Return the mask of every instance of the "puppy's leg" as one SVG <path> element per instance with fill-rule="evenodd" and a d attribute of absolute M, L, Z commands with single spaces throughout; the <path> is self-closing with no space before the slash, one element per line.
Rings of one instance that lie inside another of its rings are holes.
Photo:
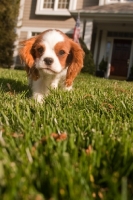
<path fill-rule="evenodd" d="M 60 78 L 56 78 L 52 80 L 51 85 L 51 89 L 54 89 L 58 88 L 58 83 L 59 85 Z"/>
<path fill-rule="evenodd" d="M 72 89 L 72 85 L 68 87 L 66 86 L 64 86 L 64 90 L 69 91 L 73 90 Z"/>
<path fill-rule="evenodd" d="M 39 103 L 43 103 L 44 97 L 42 94 L 33 92 L 33 98 Z"/>
<path fill-rule="evenodd" d="M 65 83 L 66 77 L 62 77 L 60 81 L 60 86 L 63 90 L 67 91 L 71 91 L 72 89 L 72 85 L 70 86 L 66 86 Z"/>
<path fill-rule="evenodd" d="M 32 81 L 32 93 L 33 97 L 37 102 L 42 103 L 44 99 L 44 97 L 46 97 L 48 95 L 49 91 L 48 87 L 46 85 L 42 80 L 40 77 L 37 81 Z"/>

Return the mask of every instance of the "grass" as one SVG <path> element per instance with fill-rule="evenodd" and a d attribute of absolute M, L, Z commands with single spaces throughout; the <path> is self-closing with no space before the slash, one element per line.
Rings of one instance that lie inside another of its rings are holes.
<path fill-rule="evenodd" d="M 108 200 L 129 200 L 133 199 L 133 84 L 125 81 L 121 81 L 101 79 L 84 74 L 80 74 L 77 78 L 74 84 L 74 89 L 72 92 L 54 91 L 46 98 L 44 105 L 39 105 L 29 98 L 30 92 L 27 83 L 25 71 L 0 69 L 0 199 L 5 200 L 89 200 L 101 199 Z M 60 134 L 55 136 L 53 133 Z"/>

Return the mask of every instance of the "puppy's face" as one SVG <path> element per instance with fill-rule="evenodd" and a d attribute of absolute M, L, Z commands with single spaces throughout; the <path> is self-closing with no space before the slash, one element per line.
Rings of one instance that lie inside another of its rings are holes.
<path fill-rule="evenodd" d="M 77 75 L 80 71 L 83 66 L 83 61 L 84 53 L 80 46 L 74 42 L 63 33 L 61 31 L 57 30 L 52 30 L 50 29 L 33 38 L 29 39 L 25 41 L 21 42 L 22 47 L 20 50 L 20 56 L 22 61 L 24 61 L 24 62 L 31 73 L 34 80 L 37 80 L 39 77 L 37 73 L 34 74 L 35 70 L 33 69 L 36 68 L 40 75 L 42 71 L 45 74 L 56 74 L 61 72 L 64 68 L 68 67 L 65 84 L 67 85 L 65 86 L 70 86 Z"/>
<path fill-rule="evenodd" d="M 40 35 L 32 46 L 31 53 L 35 61 L 35 66 L 37 69 L 49 74 L 60 73 L 66 66 L 67 68 L 67 62 L 70 52 L 71 47 L 68 38 L 63 36 L 59 31 L 51 30 L 53 31 L 49 31 L 44 34 Z"/>

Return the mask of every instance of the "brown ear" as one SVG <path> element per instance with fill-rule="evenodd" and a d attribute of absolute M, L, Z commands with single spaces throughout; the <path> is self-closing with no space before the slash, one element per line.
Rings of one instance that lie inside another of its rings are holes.
<path fill-rule="evenodd" d="M 71 60 L 70 64 L 68 68 L 66 79 L 65 84 L 67 87 L 71 86 L 78 73 L 79 73 L 83 66 L 84 51 L 82 49 L 79 44 L 76 43 L 71 40 L 70 43 L 71 41 L 71 50 L 70 54 Z"/>
<path fill-rule="evenodd" d="M 21 59 L 25 64 L 26 65 L 25 68 L 28 76 L 33 80 L 37 80 L 39 77 L 39 73 L 37 69 L 35 68 L 34 63 L 34 59 L 32 53 L 32 47 L 36 39 L 36 37 L 20 42 L 21 47 L 19 51 L 19 54 Z"/>
<path fill-rule="evenodd" d="M 19 54 L 22 61 L 30 68 L 34 65 L 34 59 L 31 53 L 31 50 L 36 38 L 35 36 L 34 38 L 33 38 L 20 42 L 21 47 L 19 51 Z"/>
<path fill-rule="evenodd" d="M 34 65 L 32 68 L 30 68 L 27 66 L 25 66 L 25 69 L 27 73 L 27 76 L 31 78 L 31 79 L 35 81 L 40 77 L 39 72 L 35 67 Z"/>

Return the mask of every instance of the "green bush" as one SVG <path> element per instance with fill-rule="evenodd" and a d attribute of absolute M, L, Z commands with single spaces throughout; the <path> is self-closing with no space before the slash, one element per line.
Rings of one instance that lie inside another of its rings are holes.
<path fill-rule="evenodd" d="M 82 72 L 86 72 L 92 75 L 94 75 L 96 69 L 93 58 L 91 51 L 88 49 L 84 41 L 82 41 L 84 40 L 80 38 L 80 40 L 79 38 L 80 44 L 85 53 L 84 62 L 84 66 L 82 70 Z"/>
<path fill-rule="evenodd" d="M 100 63 L 99 66 L 99 70 L 106 72 L 107 68 L 107 61 L 103 60 L 105 59 L 103 58 Z"/>
<path fill-rule="evenodd" d="M 13 63 L 13 58 L 14 44 L 16 37 L 15 29 L 16 25 L 16 21 L 18 13 L 19 3 L 20 0 L 1 0 L 0 3 L 0 50 L 1 48 L 0 55 L 0 65 L 3 67 L 10 67 Z"/>

